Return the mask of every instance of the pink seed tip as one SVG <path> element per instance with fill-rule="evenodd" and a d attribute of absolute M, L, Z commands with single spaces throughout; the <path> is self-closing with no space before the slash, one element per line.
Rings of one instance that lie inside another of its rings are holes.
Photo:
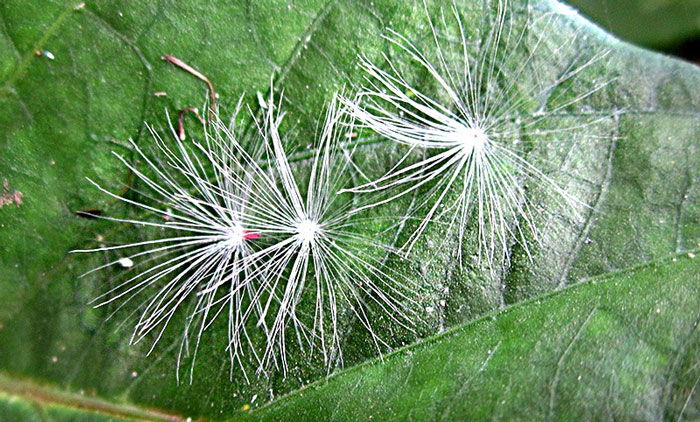
<path fill-rule="evenodd" d="M 243 238 L 246 240 L 255 240 L 260 238 L 261 237 L 261 233 L 244 229 L 243 232 Z"/>

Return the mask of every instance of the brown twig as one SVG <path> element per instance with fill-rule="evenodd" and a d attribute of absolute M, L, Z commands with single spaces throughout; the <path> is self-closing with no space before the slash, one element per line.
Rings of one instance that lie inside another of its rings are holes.
<path fill-rule="evenodd" d="M 183 122 L 183 118 L 186 113 L 189 112 L 193 113 L 204 126 L 205 122 L 204 120 L 199 114 L 197 108 L 189 107 L 180 111 L 178 119 L 178 135 L 181 141 L 184 141 L 186 138 Z"/>
<path fill-rule="evenodd" d="M 211 99 L 211 105 L 209 108 L 209 121 L 213 120 L 213 110 L 215 107 L 216 101 L 215 99 L 216 95 L 212 84 L 207 77 L 198 71 L 181 60 L 173 56 L 169 55 L 164 55 L 160 58 L 184 70 L 193 75 L 207 84 L 210 93 Z"/>

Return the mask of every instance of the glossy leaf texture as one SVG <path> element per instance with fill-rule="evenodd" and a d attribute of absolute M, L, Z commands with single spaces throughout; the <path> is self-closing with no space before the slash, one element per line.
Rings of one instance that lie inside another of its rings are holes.
<path fill-rule="evenodd" d="M 700 375 L 697 365 L 700 315 L 696 310 L 700 301 L 697 293 L 699 260 L 680 256 L 589 280 L 536 300 L 530 300 L 460 327 L 413 347 L 408 347 L 380 361 L 374 361 L 349 370 L 327 381 L 322 381 L 251 413 L 247 420 L 462 420 L 695 420 L 700 412 L 696 389 Z"/>
<path fill-rule="evenodd" d="M 200 350 L 193 383 L 175 383 L 175 360 L 182 327 L 175 320 L 153 354 L 144 356 L 150 344 L 131 346 L 129 308 L 106 320 L 113 308 L 93 309 L 88 303 L 122 276 L 117 268 L 78 279 L 79 275 L 115 256 L 75 257 L 68 250 L 144 238 L 149 232 L 78 216 L 77 211 L 96 210 L 108 216 L 138 216 L 137 211 L 103 196 L 83 178 L 87 176 L 118 192 L 130 177 L 110 151 L 129 155 L 128 137 L 145 148 L 151 140 L 143 122 L 167 129 L 165 112 L 202 104 L 207 92 L 198 80 L 160 60 L 165 53 L 179 57 L 206 74 L 217 89 L 223 109 L 231 112 L 240 95 L 257 112 L 256 90 L 266 93 L 273 73 L 276 87 L 284 88 L 285 130 L 291 159 L 303 171 L 324 105 L 337 90 L 350 90 L 363 79 L 356 54 L 378 60 L 382 51 L 397 61 L 401 56 L 381 35 L 388 26 L 428 48 L 431 43 L 422 1 L 246 1 L 215 4 L 197 1 L 73 2 L 8 0 L 0 4 L 0 173 L 2 194 L 12 198 L 0 210 L 0 419 L 57 403 L 62 411 L 40 410 L 55 420 L 71 420 L 70 412 L 99 411 L 81 399 L 85 395 L 103 402 L 180 418 L 232 419 L 271 401 L 257 416 L 300 415 L 408 417 L 415 403 L 415 419 L 461 414 L 506 419 L 517 410 L 523 419 L 580 417 L 606 419 L 590 402 L 597 397 L 610 398 L 610 418 L 642 420 L 697 415 L 697 261 L 683 258 L 660 265 L 657 261 L 672 254 L 692 252 L 700 245 L 699 149 L 700 71 L 691 65 L 622 43 L 558 3 L 511 1 L 516 25 L 524 25 L 527 10 L 554 11 L 562 16 L 546 34 L 534 65 L 540 77 L 560 74 L 571 61 L 589 52 L 609 51 L 606 60 L 591 65 L 566 97 L 605 80 L 613 83 L 541 126 L 584 125 L 593 115 L 602 118 L 600 123 L 528 148 L 528 159 L 549 167 L 551 177 L 575 192 L 586 203 L 580 219 L 553 218 L 547 224 L 547 238 L 529 257 L 514 244 L 511 262 L 492 273 L 476 263 L 468 253 L 457 263 L 456 240 L 435 227 L 416 246 L 411 264 L 396 269 L 415 275 L 425 290 L 426 326 L 413 336 L 387 326 L 382 333 L 394 348 L 409 346 L 379 363 L 369 341 L 352 318 L 346 319 L 345 371 L 327 381 L 323 363 L 293 355 L 290 374 L 246 381 L 237 373 L 229 380 L 225 324 L 213 328 Z M 357 163 L 381 175 L 402 153 L 381 138 L 362 137 Z M 486 36 L 493 3 L 455 2 L 465 25 L 475 39 Z M 403 218 L 412 198 L 375 212 L 376 221 Z M 406 71 L 427 90 L 435 89 L 419 68 L 406 61 Z M 514 86 L 524 96 L 536 76 L 529 72 Z M 427 2 L 435 17 L 452 6 L 452 1 Z M 555 57 L 546 54 L 572 37 L 577 40 Z M 104 417 L 142 418 L 112 409 Z M 405 240 L 411 232 L 400 232 L 395 241 Z M 366 229 L 381 232 L 381 224 Z"/>

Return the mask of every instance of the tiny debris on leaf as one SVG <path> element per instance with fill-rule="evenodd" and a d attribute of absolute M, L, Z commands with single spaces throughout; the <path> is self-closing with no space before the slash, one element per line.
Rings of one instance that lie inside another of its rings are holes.
<path fill-rule="evenodd" d="M 3 181 L 2 195 L 0 195 L 0 209 L 5 205 L 14 204 L 17 208 L 23 203 L 22 201 L 23 193 L 17 190 L 12 190 L 10 189 L 8 180 L 5 178 Z"/>
<path fill-rule="evenodd" d="M 120 265 L 125 268 L 130 268 L 134 265 L 133 261 L 129 258 L 122 258 L 118 260 L 119 265 Z"/>

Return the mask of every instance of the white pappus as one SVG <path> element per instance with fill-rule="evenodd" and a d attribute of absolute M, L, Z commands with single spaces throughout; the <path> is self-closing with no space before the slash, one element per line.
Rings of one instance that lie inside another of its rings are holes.
<path fill-rule="evenodd" d="M 384 258 L 392 249 L 360 233 L 362 220 L 353 215 L 351 195 L 337 195 L 348 179 L 346 153 L 340 143 L 349 127 L 343 124 L 347 115 L 336 98 L 329 104 L 307 174 L 301 165 L 293 172 L 278 129 L 285 114 L 278 112 L 280 105 L 273 103 L 272 88 L 269 101 L 264 104 L 262 122 L 253 118 L 256 127 L 249 143 L 257 152 L 243 148 L 234 130 L 223 123 L 215 111 L 204 125 L 205 142 L 185 142 L 172 127 L 174 148 L 151 130 L 157 149 L 154 158 L 133 142 L 131 146 L 148 168 L 148 175 L 122 157 L 114 154 L 137 177 L 141 191 L 130 187 L 143 201 L 112 193 L 93 182 L 99 190 L 120 201 L 141 209 L 153 218 L 140 220 L 101 216 L 107 220 L 158 229 L 160 238 L 120 245 L 78 250 L 72 252 L 133 251 L 86 274 L 114 265 L 126 268 L 128 278 L 95 299 L 97 307 L 116 302 L 119 309 L 136 298 L 144 298 L 134 311 L 139 316 L 130 342 L 137 343 L 154 331 L 151 353 L 178 309 L 185 308 L 185 326 L 178 361 L 190 354 L 190 343 L 194 344 L 189 378 L 192 382 L 195 359 L 203 334 L 221 314 L 228 315 L 228 350 L 233 368 L 238 365 L 247 379 L 245 358 L 257 364 L 261 373 L 276 367 L 286 374 L 289 339 L 310 354 L 319 353 L 327 366 L 342 364 L 342 329 L 355 321 L 366 330 L 380 354 L 387 345 L 373 327 L 381 320 L 390 321 L 410 331 L 420 319 L 416 283 L 385 264 Z M 255 328 L 258 342 L 251 340 Z"/>
<path fill-rule="evenodd" d="M 548 81 L 546 75 L 531 75 L 531 64 L 548 34 L 538 26 L 552 27 L 561 15 L 555 12 L 547 12 L 534 16 L 527 10 L 527 24 L 518 30 L 506 0 L 497 0 L 486 37 L 473 43 L 467 34 L 456 5 L 449 13 L 442 12 L 438 26 L 423 3 L 432 39 L 430 51 L 424 51 L 405 37 L 389 29 L 386 38 L 393 47 L 427 75 L 428 85 L 434 85 L 437 94 L 426 93 L 409 82 L 404 63 L 399 65 L 383 53 L 385 69 L 362 56 L 359 63 L 366 74 L 366 86 L 353 98 L 345 98 L 344 102 L 358 122 L 358 126 L 368 128 L 389 140 L 408 146 L 408 151 L 383 177 L 347 190 L 357 193 L 372 193 L 375 198 L 355 211 L 375 207 L 414 192 L 418 193 L 420 208 L 428 210 L 401 249 L 408 254 L 431 222 L 446 221 L 449 228 L 458 226 L 459 252 L 461 257 L 463 239 L 471 221 L 475 221 L 479 262 L 484 258 L 491 269 L 498 260 L 508 260 L 510 242 L 518 242 L 531 257 L 529 241 L 541 241 L 535 218 L 537 214 L 550 212 L 552 206 L 574 215 L 583 204 L 563 189 L 543 171 L 526 160 L 515 146 L 545 135 L 557 133 L 569 136 L 573 131 L 602 120 L 595 117 L 582 125 L 539 130 L 538 125 L 603 88 L 610 82 L 601 83 L 581 94 L 572 93 L 564 84 L 571 82 L 583 71 L 606 56 L 607 52 L 577 55 L 560 73 Z M 528 184 L 537 184 L 547 193 L 548 201 L 532 201 L 527 191 Z M 549 53 L 555 56 L 573 45 L 577 37 L 573 36 Z M 533 110 L 527 105 L 528 97 L 550 98 Z M 524 76 L 534 80 L 525 92 L 515 93 Z M 411 164 L 410 158 L 415 151 L 423 151 L 426 155 Z M 521 57 L 523 50 L 529 51 L 528 57 Z M 557 104 L 551 105 L 558 98 L 565 98 Z"/>
<path fill-rule="evenodd" d="M 205 144 L 186 145 L 171 126 L 173 144 L 166 142 L 150 127 L 157 153 L 149 155 L 131 140 L 131 146 L 146 166 L 147 174 L 118 154 L 113 153 L 138 178 L 140 191 L 130 187 L 142 200 L 129 199 L 123 194 L 112 193 L 89 179 L 99 190 L 116 199 L 139 208 L 150 218 L 139 220 L 102 216 L 97 217 L 117 222 L 157 229 L 159 238 L 120 245 L 77 250 L 72 253 L 90 253 L 104 251 L 127 251 L 128 255 L 93 269 L 82 276 L 113 265 L 120 265 L 129 268 L 126 279 L 92 301 L 97 308 L 113 302 L 119 302 L 118 310 L 134 299 L 143 298 L 133 313 L 139 315 L 130 343 L 138 343 L 154 331 L 150 354 L 158 343 L 170 321 L 181 307 L 187 308 L 182 342 L 178 356 L 178 369 L 182 358 L 191 354 L 190 382 L 192 377 L 196 355 L 203 333 L 221 313 L 228 314 L 229 349 L 232 366 L 236 363 L 243 368 L 242 358 L 247 349 L 255 361 L 257 356 L 247 333 L 245 321 L 251 313 L 259 312 L 255 298 L 258 288 L 253 285 L 260 262 L 251 245 L 260 237 L 260 231 L 243 224 L 253 224 L 242 217 L 258 204 L 248 199 L 253 183 L 230 158 L 237 142 L 232 128 L 228 129 L 217 118 L 206 135 Z M 190 351 L 190 336 L 194 326 L 194 350 Z"/>
<path fill-rule="evenodd" d="M 259 191 L 268 202 L 265 226 L 260 227 L 264 237 L 267 232 L 280 239 L 257 254 L 265 259 L 261 288 L 267 292 L 259 296 L 268 298 L 262 304 L 268 339 L 262 358 L 261 371 L 273 366 L 288 371 L 287 356 L 290 338 L 302 349 L 308 349 L 311 355 L 317 350 L 327 365 L 342 363 L 341 343 L 343 335 L 341 331 L 342 313 L 348 312 L 366 329 L 380 354 L 385 344 L 373 328 L 379 319 L 391 321 L 411 331 L 420 317 L 416 315 L 417 303 L 416 283 L 388 267 L 376 254 L 391 253 L 391 249 L 360 233 L 361 220 L 353 217 L 351 200 L 335 193 L 348 182 L 346 153 L 340 143 L 353 124 L 345 121 L 347 116 L 336 97 L 328 104 L 307 174 L 302 171 L 292 171 L 279 130 L 284 114 L 280 110 L 280 104 L 275 104 L 271 93 L 264 109 L 264 120 L 258 123 L 258 130 L 265 142 L 266 170 L 251 161 L 251 178 L 259 181 Z"/>

